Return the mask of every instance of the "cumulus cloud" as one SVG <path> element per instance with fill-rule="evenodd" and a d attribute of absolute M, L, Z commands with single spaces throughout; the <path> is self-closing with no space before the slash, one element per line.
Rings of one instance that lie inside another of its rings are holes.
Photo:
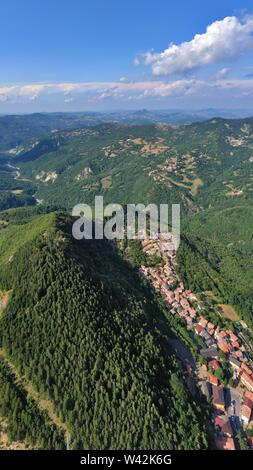
<path fill-rule="evenodd" d="M 234 16 L 226 17 L 222 20 L 216 21 L 207 27 L 206 32 L 202 34 L 196 34 L 192 40 L 178 45 L 171 43 L 168 48 L 161 52 L 149 51 L 136 59 L 135 64 L 143 63 L 146 65 L 151 65 L 153 74 L 157 76 L 162 75 L 183 74 L 208 65 L 236 59 L 249 50 L 253 48 L 253 15 L 245 17 L 241 20 Z"/>
<path fill-rule="evenodd" d="M 216 78 L 210 80 L 184 79 L 165 81 L 160 80 L 150 81 L 142 81 L 94 82 L 66 83 L 56 83 L 29 84 L 18 86 L 0 86 L 0 101 L 3 106 L 6 102 L 15 103 L 25 103 L 47 97 L 47 101 L 56 96 L 64 102 L 69 103 L 73 100 L 79 99 L 82 96 L 87 98 L 89 102 L 111 100 L 139 100 L 149 98 L 154 98 L 161 99 L 169 97 L 205 96 L 219 93 L 221 94 L 228 93 L 238 96 L 253 96 L 253 80 L 249 79 L 234 80 L 229 80 L 225 77 L 228 71 L 227 69 L 222 69 Z"/>

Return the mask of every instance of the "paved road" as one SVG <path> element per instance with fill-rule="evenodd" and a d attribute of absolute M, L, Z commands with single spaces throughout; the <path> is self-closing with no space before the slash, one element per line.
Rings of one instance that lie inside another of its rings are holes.
<path fill-rule="evenodd" d="M 252 353 L 253 349 L 253 348 L 249 341 L 247 341 L 243 334 L 240 332 L 239 331 L 238 336 L 244 344 Z"/>
<path fill-rule="evenodd" d="M 240 416 L 241 411 L 242 399 L 241 395 L 239 391 L 233 388 L 229 387 L 226 391 L 226 404 L 229 417 L 230 416 Z"/>

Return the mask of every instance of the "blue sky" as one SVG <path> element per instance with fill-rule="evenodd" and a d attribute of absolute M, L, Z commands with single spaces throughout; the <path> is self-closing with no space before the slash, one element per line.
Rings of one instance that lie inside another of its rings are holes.
<path fill-rule="evenodd" d="M 2 0 L 0 22 L 0 112 L 16 112 L 74 110 L 96 110 L 152 108 L 179 108 L 226 107 L 234 108 L 253 107 L 253 1 L 222 0 L 209 2 L 194 0 L 172 2 L 167 0 L 92 0 L 45 0 L 41 1 L 27 0 Z"/>

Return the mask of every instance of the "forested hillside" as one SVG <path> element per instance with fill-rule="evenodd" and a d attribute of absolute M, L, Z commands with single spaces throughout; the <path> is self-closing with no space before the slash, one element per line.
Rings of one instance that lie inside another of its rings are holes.
<path fill-rule="evenodd" d="M 94 203 L 94 195 L 103 195 L 106 202 L 128 203 L 133 201 L 159 203 L 180 203 L 183 211 L 190 214 L 210 206 L 218 206 L 239 201 L 252 200 L 252 168 L 253 122 L 251 118 L 242 120 L 232 120 L 214 119 L 210 121 L 183 126 L 146 125 L 138 126 L 107 124 L 71 130 L 56 130 L 45 137 L 36 137 L 25 145 L 16 147 L 9 155 L 5 154 L 0 172 L 7 172 L 4 163 L 8 158 L 12 165 L 18 169 L 18 177 L 2 190 L 22 190 L 26 192 L 32 187 L 37 199 L 63 209 L 70 209 L 78 202 Z"/>
<path fill-rule="evenodd" d="M 55 210 L 71 210 L 76 203 L 87 203 L 93 205 L 95 196 L 102 195 L 105 203 L 115 202 L 123 204 L 132 203 L 180 203 L 182 224 L 188 243 L 183 245 L 184 255 L 180 259 L 180 273 L 195 289 L 210 286 L 218 292 L 224 301 L 228 300 L 238 308 L 238 312 L 246 319 L 252 317 L 251 302 L 253 293 L 250 284 L 252 273 L 251 259 L 252 251 L 252 214 L 250 207 L 253 195 L 253 118 L 231 120 L 218 118 L 183 126 L 153 125 L 128 125 L 106 123 L 91 126 L 92 122 L 96 124 L 97 116 L 78 115 L 37 115 L 8 119 L 14 127 L 15 119 L 34 132 L 33 137 L 3 155 L 0 160 L 0 210 L 24 206 L 37 206 L 31 209 L 35 214 L 40 204 L 42 211 Z M 193 244 L 199 254 L 190 262 Z M 204 265 L 208 275 L 199 276 Z M 73 125 L 80 126 L 86 122 L 87 126 L 73 129 Z"/>
<path fill-rule="evenodd" d="M 16 378 L 9 368 L 7 363 L 0 357 L 0 414 L 8 419 L 8 437 L 12 443 L 19 440 L 23 441 L 24 439 L 35 448 L 40 449 L 54 449 L 61 450 L 66 448 L 66 443 L 64 433 L 55 426 L 48 418 L 47 414 L 41 411 L 34 400 L 31 399 L 23 388 L 16 384 Z"/>
<path fill-rule="evenodd" d="M 220 207 L 230 203 L 252 200 L 253 149 L 253 120 L 250 118 L 241 120 L 231 120 L 217 119 L 185 126 L 100 124 L 96 126 L 73 129 L 54 129 L 45 136 L 38 134 L 24 144 L 18 145 L 0 157 L 0 203 L 2 196 L 3 201 L 0 209 L 34 203 L 35 199 L 60 209 L 71 210 L 74 205 L 81 202 L 93 204 L 95 195 L 103 195 L 106 203 L 115 202 L 124 204 L 135 201 L 145 203 L 180 203 L 183 213 L 190 214 L 209 207 Z M 68 120 L 65 125 L 70 125 Z"/>
<path fill-rule="evenodd" d="M 57 129 L 73 129 L 82 127 L 91 126 L 106 122 L 111 122 L 121 124 L 133 125 L 154 124 L 158 123 L 169 124 L 189 124 L 193 122 L 202 121 L 214 117 L 218 114 L 226 118 L 232 118 L 239 114 L 236 112 L 225 110 L 224 111 L 206 110 L 195 112 L 148 111 L 144 109 L 137 111 L 127 111 L 107 113 L 100 112 L 58 113 L 38 113 L 22 115 L 4 115 L 0 116 L 0 152 L 15 148 L 16 146 L 25 144 L 32 138 L 45 135 L 51 131 Z M 249 113 L 241 112 L 242 116 Z"/>
<path fill-rule="evenodd" d="M 9 226 L 2 230 L 0 248 L 0 271 L 1 289 L 9 294 L 9 302 L 1 316 L 0 327 L 1 348 L 20 373 L 44 396 L 52 403 L 55 411 L 70 433 L 70 447 L 86 449 L 198 449 L 208 447 L 205 415 L 202 410 L 188 394 L 183 371 L 171 351 L 167 336 L 160 330 L 161 320 L 166 321 L 150 290 L 143 286 L 128 264 L 118 254 L 116 248 L 105 241 L 74 242 L 70 235 L 71 220 L 67 216 L 50 214 L 33 218 L 27 225 L 17 225 L 14 220 L 9 219 Z M 8 403 L 13 409 L 14 391 L 8 394 Z M 25 414 L 16 414 L 14 419 L 26 420 Z M 4 398 L 0 409 L 8 415 Z M 11 244 L 6 255 L 7 239 Z M 50 445 L 60 446 L 54 439 Z"/>
<path fill-rule="evenodd" d="M 253 326 L 253 291 L 252 287 L 253 269 L 253 233 L 252 229 L 253 215 L 252 205 L 239 203 L 235 206 L 228 206 L 221 209 L 209 209 L 186 219 L 184 226 L 184 233 L 182 237 L 182 242 L 177 255 L 178 265 L 178 272 L 187 285 L 195 291 L 211 290 L 219 296 L 221 302 L 232 304 L 240 315 L 249 325 Z"/>

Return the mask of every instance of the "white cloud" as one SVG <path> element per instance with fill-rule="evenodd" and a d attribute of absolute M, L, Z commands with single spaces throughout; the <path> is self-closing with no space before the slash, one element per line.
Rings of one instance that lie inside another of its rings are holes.
<path fill-rule="evenodd" d="M 120 77 L 119 81 L 123 83 L 127 83 L 130 82 L 129 78 L 124 76 Z"/>
<path fill-rule="evenodd" d="M 170 44 L 168 48 L 161 52 L 150 51 L 137 58 L 135 63 L 144 62 L 145 65 L 151 65 L 153 74 L 157 76 L 161 75 L 182 74 L 212 64 L 236 59 L 249 50 L 253 48 L 253 39 L 252 35 L 253 29 L 253 15 L 246 17 L 240 21 L 236 16 L 226 17 L 220 21 L 216 21 L 209 25 L 204 34 L 196 34 L 192 40 L 178 45 L 174 44 Z"/>
<path fill-rule="evenodd" d="M 230 68 L 225 67 L 221 69 L 217 71 L 217 72 L 215 76 L 216 79 L 226 78 L 228 76 L 230 72 Z"/>
<path fill-rule="evenodd" d="M 6 102 L 15 103 L 27 103 L 36 99 L 38 102 L 42 97 L 47 97 L 47 101 L 53 100 L 58 96 L 63 102 L 67 103 L 77 99 L 81 96 L 87 97 L 88 101 L 121 100 L 139 100 L 148 98 L 161 99 L 169 97 L 186 97 L 190 95 L 195 96 L 211 96 L 219 94 L 221 96 L 227 93 L 238 96 L 253 96 L 253 79 L 230 80 L 225 78 L 228 69 L 222 69 L 220 75 L 210 80 L 185 79 L 166 81 L 159 80 L 151 81 L 135 81 L 129 82 L 125 81 L 111 82 L 50 83 L 34 84 L 29 84 L 18 86 L 0 86 L 0 101 L 3 107 Z"/>
<path fill-rule="evenodd" d="M 73 98 L 71 97 L 66 97 L 64 100 L 65 103 L 69 103 L 73 101 Z"/>

